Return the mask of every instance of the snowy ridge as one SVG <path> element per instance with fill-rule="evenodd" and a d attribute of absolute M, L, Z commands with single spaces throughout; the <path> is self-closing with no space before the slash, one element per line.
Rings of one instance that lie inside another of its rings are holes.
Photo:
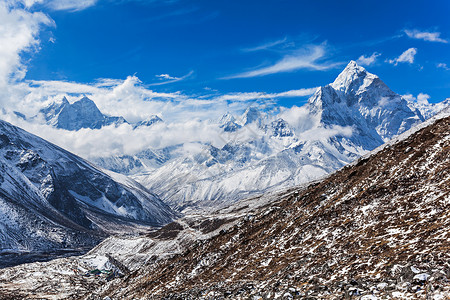
<path fill-rule="evenodd" d="M 8 249 L 16 251 L 43 251 L 67 247 L 92 246 L 107 235 L 114 232 L 124 232 L 146 226 L 160 226 L 172 220 L 176 215 L 156 196 L 134 181 L 123 176 L 110 172 L 106 174 L 86 161 L 44 140 L 6 122 L 0 120 L 0 166 L 2 170 L 0 177 L 0 199 L 1 209 L 0 226 L 5 229 L 0 235 L 0 249 Z"/>

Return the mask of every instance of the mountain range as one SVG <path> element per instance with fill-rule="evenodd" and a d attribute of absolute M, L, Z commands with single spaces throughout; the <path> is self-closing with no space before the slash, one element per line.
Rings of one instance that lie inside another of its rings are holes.
<path fill-rule="evenodd" d="M 450 109 L 416 126 L 321 180 L 244 200 L 210 213 L 186 216 L 161 228 L 139 236 L 110 237 L 84 256 L 64 258 L 44 263 L 33 263 L 0 270 L 0 299 L 25 298 L 32 293 L 37 298 L 68 299 L 326 299 L 444 299 L 450 294 L 449 235 L 450 131 Z M 122 274 L 106 281 L 106 275 L 88 276 L 88 270 L 113 270 Z"/>
<path fill-rule="evenodd" d="M 11 253 L 45 252 L 66 249 L 74 249 L 93 246 L 110 234 L 138 231 L 142 228 L 162 225 L 171 221 L 177 216 L 159 197 L 136 182 L 122 175 L 100 169 L 83 159 L 61 148 L 4 121 L 0 121 L 0 216 L 0 248 L 2 254 Z"/>
<path fill-rule="evenodd" d="M 296 111 L 295 119 L 285 110 L 275 114 L 250 106 L 238 117 L 226 112 L 221 119 L 212 122 L 222 131 L 222 138 L 227 142 L 220 148 L 208 143 L 196 143 L 203 150 L 194 154 L 183 151 L 183 144 L 157 149 L 146 149 L 133 156 L 128 155 L 98 158 L 94 161 L 100 168 L 75 155 L 3 121 L 0 122 L 1 136 L 0 161 L 3 172 L 0 190 L 2 196 L 1 233 L 2 250 L 8 252 L 41 251 L 95 244 L 112 233 L 127 232 L 150 226 L 161 226 L 180 215 L 171 209 L 187 214 L 213 211 L 252 196 L 313 181 L 337 170 L 421 122 L 438 110 L 447 106 L 448 100 L 436 105 L 416 107 L 388 88 L 380 78 L 351 61 L 333 83 L 319 88 L 304 106 L 292 108 L 289 112 Z M 71 104 L 64 98 L 61 103 L 54 103 L 41 111 L 50 125 L 66 130 L 96 129 L 113 124 L 120 125 L 126 122 L 123 118 L 103 116 L 92 100 L 85 97 Z M 141 122 L 130 125 L 136 128 L 163 122 L 158 116 L 151 116 Z M 50 235 L 41 232 L 57 232 Z M 34 236 L 31 242 L 26 236 Z"/>
<path fill-rule="evenodd" d="M 193 144 L 202 150 L 194 154 L 184 151 L 184 143 L 161 148 L 147 148 L 133 155 L 104 156 L 93 158 L 93 162 L 103 168 L 129 176 L 157 194 L 174 209 L 185 213 L 217 208 L 260 193 L 308 182 L 327 175 L 428 118 L 449 105 L 449 100 L 436 104 L 426 104 L 409 101 L 394 92 L 377 76 L 351 61 L 333 83 L 319 88 L 303 107 L 296 107 L 276 113 L 252 106 L 247 108 L 242 115 L 235 116 L 228 112 L 218 120 L 207 120 L 222 130 L 220 137 L 225 143 L 219 147 L 201 141 Z M 68 130 L 87 128 L 96 129 L 113 124 L 117 126 L 128 122 L 122 117 L 110 117 L 102 114 L 92 100 L 85 97 L 71 104 L 64 98 L 61 103 L 55 103 L 41 110 L 48 124 Z M 143 126 L 150 126 L 163 121 L 155 115 L 131 125 L 135 129 Z"/>
<path fill-rule="evenodd" d="M 332 84 L 319 88 L 303 107 L 298 108 L 299 114 L 294 124 L 289 124 L 284 118 L 283 113 L 273 115 L 256 107 L 249 107 L 239 118 L 227 113 L 216 123 L 223 131 L 222 138 L 228 142 L 221 148 L 208 144 L 201 144 L 203 151 L 197 155 L 180 154 L 180 147 L 152 150 L 132 156 L 105 158 L 94 161 L 104 167 L 123 173 L 127 173 L 147 187 L 153 190 L 175 209 L 186 212 L 219 207 L 262 192 L 300 184 L 319 178 L 343 166 L 424 120 L 422 113 L 418 110 L 412 110 L 408 102 L 388 88 L 379 77 L 370 73 L 352 60 Z M 239 137 L 247 137 L 244 141 Z"/>
<path fill-rule="evenodd" d="M 109 126 L 111 125 L 118 126 L 125 123 L 130 124 L 122 117 L 105 115 L 101 112 L 93 101 L 87 97 L 84 97 L 70 104 L 65 96 L 60 102 L 54 102 L 39 111 L 39 114 L 42 115 L 47 124 L 54 127 L 71 131 L 76 131 L 84 128 L 93 129 L 99 129 L 105 126 Z M 147 118 L 147 119 L 132 125 L 136 128 L 143 126 L 150 126 L 155 123 L 163 121 L 158 116 L 154 115 Z"/>

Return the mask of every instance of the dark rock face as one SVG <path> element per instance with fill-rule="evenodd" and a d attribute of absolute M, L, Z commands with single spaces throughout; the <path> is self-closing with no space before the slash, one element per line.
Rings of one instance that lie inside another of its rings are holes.
<path fill-rule="evenodd" d="M 305 299 L 346 298 L 373 294 L 394 297 L 410 296 L 424 298 L 436 293 L 448 293 L 450 289 L 448 282 L 450 253 L 448 236 L 450 228 L 449 202 L 450 178 L 450 116 L 441 119 L 357 162 L 344 168 L 321 181 L 304 188 L 292 189 L 279 196 L 270 207 L 265 207 L 253 216 L 243 218 L 236 225 L 205 241 L 199 241 L 182 254 L 140 270 L 105 291 L 104 295 L 114 297 L 163 298 L 168 299 L 261 297 L 300 297 Z"/>

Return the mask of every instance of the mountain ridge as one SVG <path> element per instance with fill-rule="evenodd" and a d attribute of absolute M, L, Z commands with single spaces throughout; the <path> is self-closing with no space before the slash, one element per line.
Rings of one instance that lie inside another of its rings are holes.
<path fill-rule="evenodd" d="M 177 215 L 156 196 L 132 180 L 111 172 L 107 174 L 83 159 L 61 148 L 4 121 L 0 120 L 0 165 L 3 172 L 0 183 L 1 210 L 6 212 L 1 214 L 0 225 L 9 229 L 2 232 L 0 240 L 1 248 L 10 251 L 46 251 L 65 248 L 68 244 L 74 247 L 83 244 L 93 245 L 112 233 L 126 232 L 133 229 L 138 231 L 145 227 L 160 226 L 174 219 Z M 27 233 L 34 238 L 29 240 Z"/>

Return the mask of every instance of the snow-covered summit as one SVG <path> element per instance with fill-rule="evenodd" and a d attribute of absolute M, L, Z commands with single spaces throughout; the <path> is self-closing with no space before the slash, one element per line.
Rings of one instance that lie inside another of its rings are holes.
<path fill-rule="evenodd" d="M 235 122 L 236 120 L 234 116 L 229 112 L 227 112 L 218 120 L 219 124 L 224 124 L 228 122 Z"/>
<path fill-rule="evenodd" d="M 141 127 L 148 127 L 152 126 L 152 125 L 157 123 L 164 122 L 161 118 L 156 115 L 152 115 L 147 118 L 137 123 L 132 127 L 135 129 Z"/>
<path fill-rule="evenodd" d="M 418 101 L 416 100 L 418 99 L 404 99 L 407 101 L 408 105 L 411 109 L 412 110 L 417 111 L 426 119 L 428 119 L 442 111 L 450 107 L 450 98 L 448 98 L 444 100 L 444 101 L 436 103 L 429 103 L 428 100 Z"/>
<path fill-rule="evenodd" d="M 44 117 L 48 124 L 58 128 L 75 131 L 83 128 L 98 129 L 104 126 L 113 125 L 111 124 L 118 125 L 128 122 L 123 117 L 107 116 L 101 113 L 101 112 L 93 101 L 87 97 L 84 97 L 74 103 L 70 104 L 68 100 L 64 97 L 61 102 L 54 102 L 47 107 L 40 110 L 40 112 Z"/>
<path fill-rule="evenodd" d="M 351 60 L 346 67 L 330 85 L 332 87 L 337 91 L 347 94 L 352 87 L 356 86 L 369 85 L 379 77 L 366 71 L 363 67 L 358 65 L 355 61 Z"/>
<path fill-rule="evenodd" d="M 236 119 L 231 113 L 227 112 L 220 118 L 219 122 L 219 126 L 221 129 L 222 127 L 224 131 L 229 132 L 234 132 L 241 128 L 242 127 L 241 125 L 237 123 Z"/>
<path fill-rule="evenodd" d="M 334 82 L 326 86 L 319 88 L 316 92 L 309 100 L 307 106 L 311 113 L 319 117 L 321 125 L 326 127 L 337 125 L 344 127 L 349 126 L 354 127 L 360 135 L 366 136 L 378 143 L 381 141 L 386 141 L 396 135 L 405 131 L 415 124 L 425 120 L 419 112 L 411 110 L 406 101 L 399 95 L 394 92 L 377 76 L 368 72 L 362 67 L 351 61 L 347 66 L 339 75 Z"/>
<path fill-rule="evenodd" d="M 258 108 L 252 106 L 247 108 L 241 117 L 241 122 L 243 126 L 256 122 L 259 125 L 261 125 L 263 120 L 262 119 L 262 114 Z"/>

